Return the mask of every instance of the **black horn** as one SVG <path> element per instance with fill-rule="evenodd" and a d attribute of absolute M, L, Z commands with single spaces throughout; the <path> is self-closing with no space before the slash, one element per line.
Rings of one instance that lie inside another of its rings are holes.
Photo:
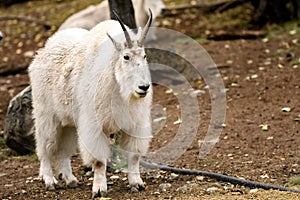
<path fill-rule="evenodd" d="M 142 46 L 145 38 L 151 25 L 152 21 L 152 12 L 150 8 L 149 10 L 149 18 L 144 28 L 138 41 L 138 45 L 141 46 Z"/>
<path fill-rule="evenodd" d="M 132 46 L 132 42 L 128 32 L 124 24 L 118 15 L 115 11 L 114 9 L 113 11 L 112 11 L 116 18 L 120 24 L 124 33 L 126 40 L 128 48 L 131 48 Z"/>

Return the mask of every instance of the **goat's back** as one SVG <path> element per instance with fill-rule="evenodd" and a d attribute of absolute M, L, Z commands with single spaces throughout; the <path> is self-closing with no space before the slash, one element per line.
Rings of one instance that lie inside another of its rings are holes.
<path fill-rule="evenodd" d="M 74 29 L 63 30 L 58 32 L 48 39 L 44 48 L 40 49 L 29 67 L 29 73 L 31 81 L 33 100 L 33 106 L 34 108 L 33 113 L 35 117 L 39 117 L 41 111 L 49 114 L 44 116 L 51 116 L 52 112 L 61 122 L 65 123 L 66 120 L 71 117 L 72 112 L 72 108 L 67 105 L 71 105 L 73 96 L 72 92 L 74 87 L 76 84 L 76 80 L 85 57 L 86 48 L 83 40 L 87 35 L 88 31 L 83 29 L 74 28 Z M 39 114 L 35 113 L 39 110 Z"/>

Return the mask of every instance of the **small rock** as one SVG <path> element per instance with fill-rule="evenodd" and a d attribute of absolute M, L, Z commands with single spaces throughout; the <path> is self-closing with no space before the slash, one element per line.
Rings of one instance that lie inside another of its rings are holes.
<path fill-rule="evenodd" d="M 247 60 L 247 64 L 253 64 L 253 60 Z"/>
<path fill-rule="evenodd" d="M 230 84 L 232 85 L 230 86 L 234 87 L 238 87 L 239 85 L 236 83 L 234 82 Z"/>
<path fill-rule="evenodd" d="M 204 179 L 204 176 L 196 176 L 196 180 L 201 181 L 205 180 Z"/>
<path fill-rule="evenodd" d="M 110 179 L 115 180 L 115 179 L 119 179 L 119 176 L 115 175 L 114 175 L 110 177 Z"/>
<path fill-rule="evenodd" d="M 5 176 L 7 174 L 5 173 L 0 173 L 0 177 Z"/>
<path fill-rule="evenodd" d="M 233 61 L 231 60 L 227 60 L 226 63 L 229 64 L 233 64 Z"/>
<path fill-rule="evenodd" d="M 268 178 L 270 177 L 266 174 L 262 175 L 259 177 L 264 179 L 266 178 Z"/>
<path fill-rule="evenodd" d="M 188 189 L 188 188 L 185 184 L 184 186 L 177 188 L 176 192 L 177 191 L 182 192 L 182 193 L 186 193 Z"/>
<path fill-rule="evenodd" d="M 168 188 L 170 188 L 172 185 L 169 183 L 163 183 L 159 185 L 159 190 L 163 192 L 166 192 Z"/>
<path fill-rule="evenodd" d="M 252 78 L 250 79 L 254 79 L 258 78 L 258 75 L 257 74 L 254 74 L 250 76 Z"/>
<path fill-rule="evenodd" d="M 85 176 L 92 176 L 93 172 L 91 171 L 89 171 L 85 173 Z"/>
<path fill-rule="evenodd" d="M 284 107 L 280 110 L 283 112 L 290 112 L 291 110 L 291 108 L 289 107 Z"/>
<path fill-rule="evenodd" d="M 196 183 L 190 183 L 188 186 L 188 188 L 193 189 L 198 187 L 200 185 Z"/>
<path fill-rule="evenodd" d="M 156 179 L 162 178 L 163 177 L 159 174 L 157 174 L 152 177 Z"/>
<path fill-rule="evenodd" d="M 23 55 L 25 56 L 23 57 L 33 58 L 35 53 L 34 51 L 27 51 L 26 52 L 25 51 Z"/>
<path fill-rule="evenodd" d="M 283 65 L 279 63 L 277 66 L 280 70 L 281 69 L 284 67 Z"/>
<path fill-rule="evenodd" d="M 207 192 L 214 192 L 220 190 L 216 187 L 211 187 L 207 189 Z"/>
<path fill-rule="evenodd" d="M 27 191 L 22 189 L 21 192 L 23 194 L 27 194 Z"/>
<path fill-rule="evenodd" d="M 173 91 L 172 89 L 169 89 L 165 91 L 166 94 L 170 94 L 174 92 Z"/>
<path fill-rule="evenodd" d="M 200 96 L 206 93 L 204 90 L 194 90 L 191 92 L 191 96 L 194 97 Z"/>
<path fill-rule="evenodd" d="M 290 30 L 289 33 L 291 35 L 295 35 L 297 32 L 297 30 Z"/>
<path fill-rule="evenodd" d="M 232 190 L 230 189 L 234 188 L 234 186 L 230 184 L 227 185 L 227 184 L 223 186 L 222 186 L 224 190 Z"/>
<path fill-rule="evenodd" d="M 174 179 L 178 177 L 180 175 L 173 173 L 171 173 L 170 176 L 173 180 Z"/>
<path fill-rule="evenodd" d="M 115 183 L 112 181 L 108 181 L 107 184 L 109 186 L 113 185 Z"/>
<path fill-rule="evenodd" d="M 160 117 L 153 119 L 153 122 L 159 122 L 167 119 L 167 117 L 165 116 L 161 116 L 163 117 Z"/>
<path fill-rule="evenodd" d="M 255 189 L 251 189 L 250 192 L 250 193 L 254 193 L 258 192 L 258 189 L 256 187 Z"/>
<path fill-rule="evenodd" d="M 35 181 L 41 181 L 43 179 L 40 177 L 36 177 L 31 180 Z"/>
<path fill-rule="evenodd" d="M 234 190 L 236 191 L 232 191 L 231 194 L 232 195 L 242 195 L 243 193 L 243 191 L 239 190 Z"/>
<path fill-rule="evenodd" d="M 255 121 L 248 119 L 246 119 L 246 123 L 249 124 L 255 124 Z"/>
<path fill-rule="evenodd" d="M 180 119 L 177 120 L 172 123 L 175 125 L 183 123 L 182 122 L 182 120 Z"/>
<path fill-rule="evenodd" d="M 230 90 L 227 88 L 223 88 L 225 89 L 221 89 L 221 93 L 226 93 Z"/>

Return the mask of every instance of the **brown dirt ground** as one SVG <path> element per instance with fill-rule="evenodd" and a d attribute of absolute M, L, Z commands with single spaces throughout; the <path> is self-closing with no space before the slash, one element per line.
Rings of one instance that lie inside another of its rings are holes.
<path fill-rule="evenodd" d="M 202 140 L 207 128 L 210 118 L 210 98 L 208 92 L 198 98 L 201 109 L 201 119 L 198 133 L 191 147 L 174 163 L 176 167 L 210 171 L 277 185 L 283 185 L 289 182 L 293 177 L 299 177 L 300 169 L 300 121 L 300 47 L 300 30 L 295 22 L 281 27 L 277 27 L 268 34 L 268 41 L 260 39 L 254 40 L 208 41 L 201 44 L 208 52 L 219 67 L 227 91 L 227 107 L 226 126 L 223 131 L 219 142 L 205 159 L 198 159 L 199 146 L 197 141 Z M 131 194 L 127 186 L 129 181 L 123 179 L 126 174 L 116 173 L 120 178 L 116 180 L 110 180 L 108 191 L 109 197 L 113 199 L 300 199 L 299 195 L 286 192 L 259 190 L 252 194 L 249 188 L 218 182 L 213 179 L 181 175 L 172 179 L 169 172 L 155 171 L 142 175 L 147 185 L 145 192 Z M 23 156 L 18 156 L 6 147 L 1 139 L 0 158 L 0 199 L 89 199 L 91 195 L 91 184 L 90 175 L 86 174 L 80 160 L 79 156 L 74 156 L 72 160 L 73 169 L 76 176 L 82 183 L 78 188 L 72 189 L 63 187 L 56 191 L 45 191 L 44 187 L 40 180 L 36 180 L 38 173 L 38 162 L 35 155 Z M 0 68 L 27 65 L 32 58 L 25 58 L 23 53 L 29 50 L 35 50 L 44 45 L 45 39 L 51 35 L 55 29 L 45 30 L 39 26 L 13 20 L 8 21 L 0 21 L 0 29 L 6 36 L 5 40 L 0 44 Z M 170 135 L 177 131 L 179 125 L 172 125 L 179 115 L 176 96 L 166 93 L 166 88 L 159 86 L 154 86 L 154 103 L 158 103 L 167 108 L 168 121 L 158 137 L 154 137 L 151 148 L 154 149 L 163 145 L 170 139 Z M 2 130 L 9 100 L 26 86 L 29 81 L 26 71 L 18 74 L 0 77 L 0 125 Z M 47 21 L 55 20 L 58 24 L 64 19 L 49 19 L 46 14 L 51 3 L 50 12 L 56 12 L 68 8 L 64 1 L 55 1 L 54 5 L 49 1 L 36 1 L 13 6 L 5 9 L 1 8 L 1 13 L 21 13 Z M 185 33 L 199 38 L 206 29 L 194 27 L 189 31 L 186 26 L 178 24 L 169 19 L 170 23 L 161 21 L 161 25 L 170 24 L 178 30 L 184 29 Z M 171 183 L 171 187 L 164 192 L 159 191 L 159 185 L 166 182 Z M 195 14 L 185 19 L 187 24 L 196 24 Z M 193 82 L 194 88 L 205 90 L 205 83 Z M 260 124 L 268 124 L 268 131 L 262 131 Z M 77 5 L 77 1 L 72 1 L 72 6 L 81 9 L 84 5 Z M 283 107 L 291 107 L 291 112 L 282 112 Z M 217 191 L 210 192 L 206 189 L 217 186 Z M 184 191 L 179 188 L 186 185 L 192 188 Z M 76 10 L 69 9 L 69 14 Z M 24 29 L 25 24 L 31 28 Z M 108 177 L 113 174 L 109 172 Z"/>

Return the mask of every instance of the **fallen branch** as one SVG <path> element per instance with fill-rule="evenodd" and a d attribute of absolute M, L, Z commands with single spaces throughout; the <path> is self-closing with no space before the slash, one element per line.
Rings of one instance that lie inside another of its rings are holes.
<path fill-rule="evenodd" d="M 51 25 L 45 22 L 34 18 L 23 16 L 12 15 L 9 15 L 5 16 L 0 16 L 0 21 L 7 20 L 16 20 L 23 21 L 31 23 L 34 23 L 39 25 L 44 26 L 45 29 L 50 29 L 51 27 Z"/>
<path fill-rule="evenodd" d="M 0 67 L 0 76 L 5 76 L 17 74 L 27 69 L 28 67 L 28 65 L 23 65 L 25 66 L 8 67 L 3 68 L 1 69 Z"/>
<path fill-rule="evenodd" d="M 219 31 L 210 35 L 208 35 L 207 39 L 216 40 L 228 40 L 245 39 L 254 39 L 261 38 L 266 36 L 266 32 L 262 31 L 248 30 L 233 32 L 222 31 L 224 30 L 220 31 Z"/>
<path fill-rule="evenodd" d="M 220 13 L 225 11 L 229 9 L 237 6 L 246 1 L 243 0 L 223 0 L 225 1 L 215 3 L 205 4 L 197 4 L 191 5 L 193 4 L 187 4 L 175 6 L 166 7 L 164 10 L 164 16 L 178 14 L 178 12 L 182 12 L 183 10 L 190 9 L 200 9 L 205 12 L 210 12 L 215 11 Z"/>

